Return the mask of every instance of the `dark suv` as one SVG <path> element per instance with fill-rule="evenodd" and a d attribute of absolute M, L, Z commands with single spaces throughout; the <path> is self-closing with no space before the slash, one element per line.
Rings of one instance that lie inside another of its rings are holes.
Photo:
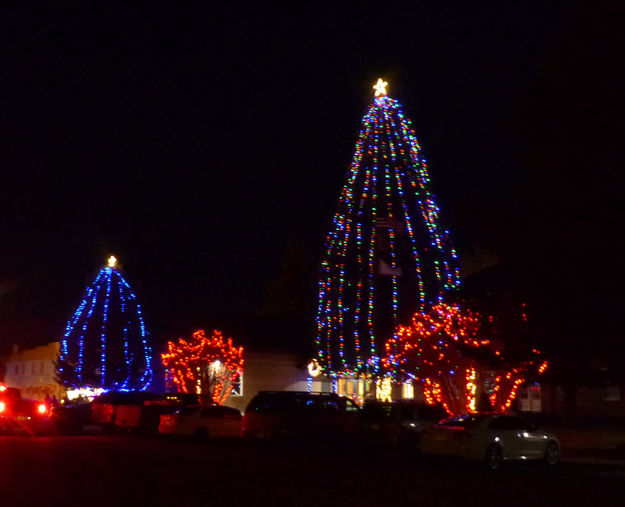
<path fill-rule="evenodd" d="M 362 409 L 359 424 L 359 431 L 362 437 L 369 443 L 386 447 L 395 447 L 403 449 L 416 449 L 422 432 L 449 415 L 442 406 L 434 405 L 429 405 L 423 402 L 407 400 L 391 402 L 368 401 Z"/>
<path fill-rule="evenodd" d="M 344 436 L 355 432 L 358 421 L 359 408 L 352 400 L 333 394 L 324 394 L 303 392 L 277 391 L 261 391 L 250 402 L 244 413 L 242 431 L 244 436 L 250 438 L 324 437 L 329 438 Z"/>

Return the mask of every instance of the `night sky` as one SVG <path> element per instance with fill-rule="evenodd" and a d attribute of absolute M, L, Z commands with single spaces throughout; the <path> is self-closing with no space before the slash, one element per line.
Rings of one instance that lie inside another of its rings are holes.
<path fill-rule="evenodd" d="M 111 253 L 119 258 L 124 274 L 138 294 L 156 345 L 219 319 L 219 315 L 252 314 L 262 304 L 264 287 L 278 272 L 286 243 L 295 236 L 312 264 L 318 261 L 375 79 L 383 76 L 413 124 L 429 165 L 442 216 L 462 256 L 478 247 L 497 254 L 509 270 L 511 289 L 527 297 L 549 331 L 545 335 L 546 348 L 577 347 L 590 337 L 605 350 L 623 346 L 622 242 L 622 111 L 623 37 L 617 28 L 624 11 L 607 2 L 405 2 L 354 2 L 349 8 L 293 7 L 182 7 L 180 3 L 90 7 L 3 7 L 0 13 L 0 70 L 0 353 L 12 343 L 31 345 L 58 339 L 86 286 Z"/>

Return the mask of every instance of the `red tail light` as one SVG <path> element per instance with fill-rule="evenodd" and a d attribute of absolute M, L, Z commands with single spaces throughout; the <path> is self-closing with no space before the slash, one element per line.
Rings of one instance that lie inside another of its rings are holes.
<path fill-rule="evenodd" d="M 40 415 L 45 415 L 47 412 L 47 407 L 46 405 L 42 403 L 37 406 L 37 410 Z"/>
<path fill-rule="evenodd" d="M 5 411 L 6 407 L 5 403 L 0 401 L 0 413 L 3 413 Z"/>

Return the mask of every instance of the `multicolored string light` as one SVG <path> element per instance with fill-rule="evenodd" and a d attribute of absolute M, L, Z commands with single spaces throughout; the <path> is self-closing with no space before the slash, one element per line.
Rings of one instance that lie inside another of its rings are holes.
<path fill-rule="evenodd" d="M 393 331 L 402 318 L 409 318 L 414 312 L 442 302 L 446 295 L 457 290 L 460 284 L 456 253 L 449 240 L 449 232 L 439 225 L 439 209 L 430 188 L 428 169 L 410 122 L 404 115 L 398 101 L 386 95 L 386 83 L 379 80 L 375 87 L 376 94 L 363 119 L 353 158 L 326 241 L 326 249 L 321 263 L 317 307 L 317 357 L 326 374 L 333 376 L 368 374 L 377 374 L 380 366 L 379 355 L 383 348 L 383 342 Z"/>
<path fill-rule="evenodd" d="M 61 344 L 58 363 L 59 377 L 68 389 L 97 388 L 105 390 L 146 390 L 153 379 L 152 365 L 152 352 L 141 308 L 133 291 L 116 266 L 116 259 L 111 256 L 107 266 L 101 269 L 95 279 L 86 289 L 84 297 L 67 324 Z"/>

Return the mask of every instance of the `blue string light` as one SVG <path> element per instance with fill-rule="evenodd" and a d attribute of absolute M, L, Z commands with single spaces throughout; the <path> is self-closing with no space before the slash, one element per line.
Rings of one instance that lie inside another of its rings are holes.
<path fill-rule="evenodd" d="M 152 362 L 152 352 L 142 310 L 132 289 L 110 259 L 109 266 L 102 268 L 94 280 L 87 288 L 81 302 L 67 324 L 61 344 L 59 359 L 59 373 L 67 387 L 88 387 L 122 391 L 135 390 L 145 391 L 153 379 Z"/>
<path fill-rule="evenodd" d="M 103 317 L 101 327 L 101 372 L 100 387 L 105 388 L 106 368 L 106 327 L 108 318 L 110 295 L 111 286 L 112 268 L 108 268 L 105 268 L 106 274 L 106 297 L 104 303 Z"/>

